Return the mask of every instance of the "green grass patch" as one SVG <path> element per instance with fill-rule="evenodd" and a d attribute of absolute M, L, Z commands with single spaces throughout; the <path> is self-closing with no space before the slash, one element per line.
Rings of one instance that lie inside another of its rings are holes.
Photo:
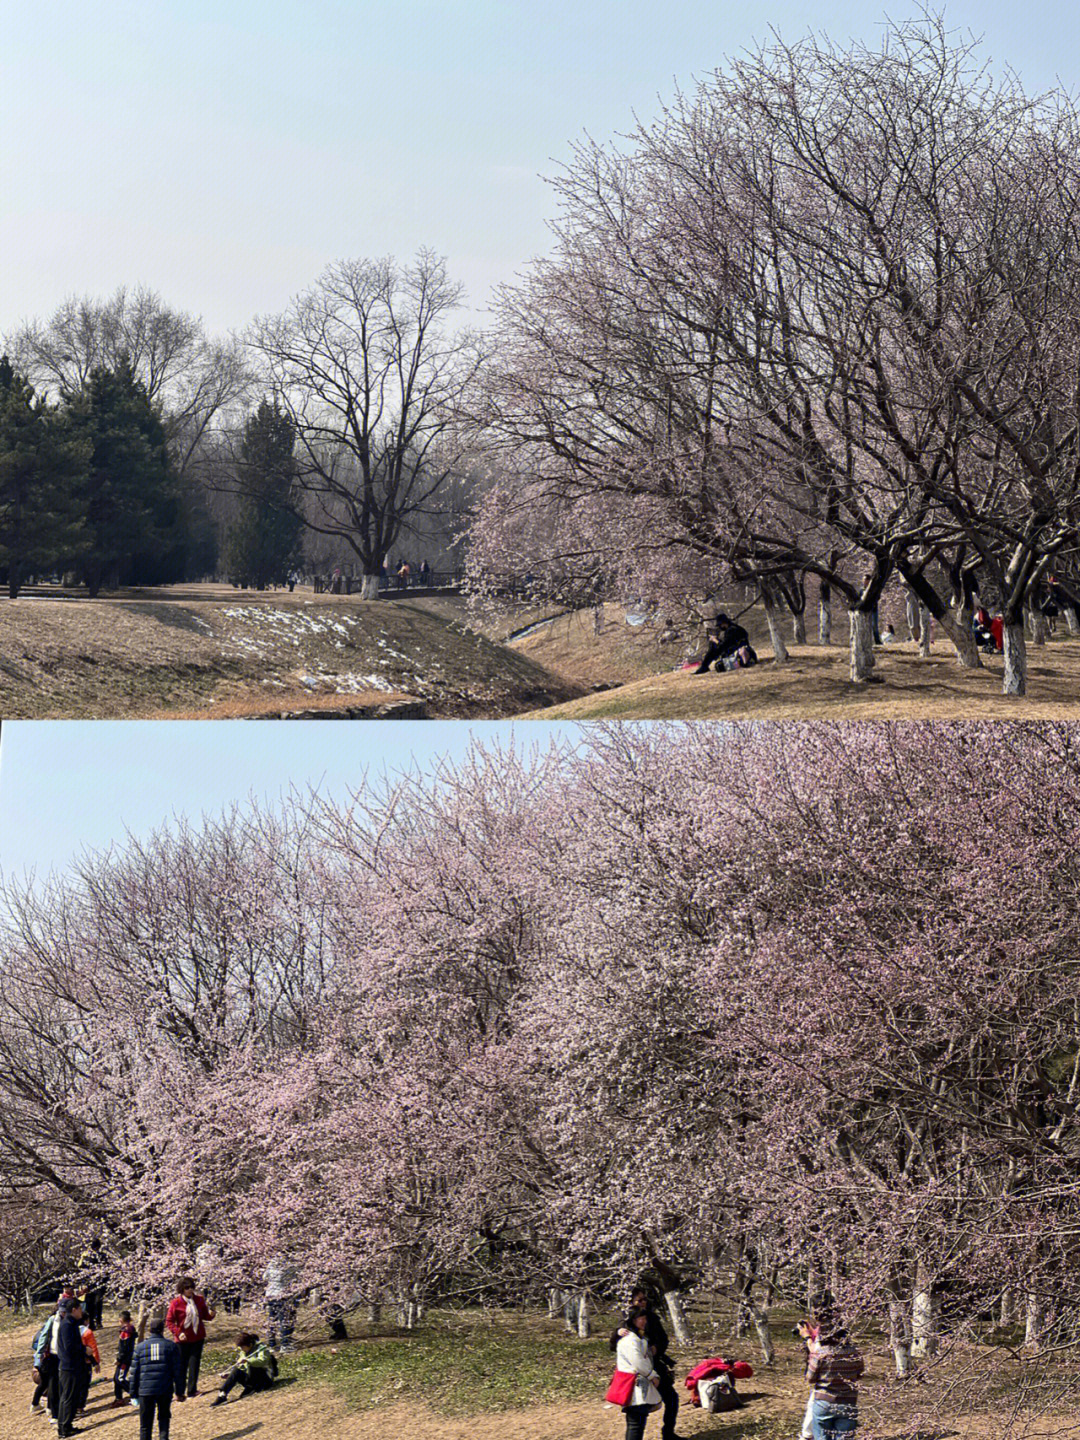
<path fill-rule="evenodd" d="M 553 1322 L 497 1312 L 461 1316 L 451 1312 L 434 1312 L 412 1332 L 377 1330 L 350 1341 L 325 1344 L 281 1358 L 281 1377 L 302 1384 L 329 1384 L 354 1410 L 368 1410 L 399 1401 L 424 1404 L 442 1415 L 452 1416 L 520 1409 L 563 1400 L 600 1399 L 609 1379 L 613 1361 L 606 1342 L 610 1327 L 598 1326 L 598 1336 L 586 1342 L 564 1332 Z M 206 1355 L 206 1368 L 215 1373 L 232 1362 L 235 1350 L 213 1347 Z"/>

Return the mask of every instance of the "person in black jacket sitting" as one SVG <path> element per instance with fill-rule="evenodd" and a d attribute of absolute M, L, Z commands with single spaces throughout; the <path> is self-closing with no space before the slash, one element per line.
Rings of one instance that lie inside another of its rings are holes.
<path fill-rule="evenodd" d="M 164 1334 L 164 1319 L 156 1318 L 150 1322 L 148 1336 L 135 1350 L 130 1372 L 130 1392 L 132 1400 L 138 1400 L 140 1415 L 140 1440 L 152 1440 L 154 1417 L 157 1413 L 160 1440 L 168 1440 L 173 1394 L 181 1402 L 185 1397 L 186 1366 L 180 1346 L 170 1337 Z"/>
<path fill-rule="evenodd" d="M 734 622 L 727 614 L 719 613 L 713 623 L 713 633 L 709 634 L 706 653 L 694 674 L 705 674 L 714 662 L 726 660 L 743 647 L 750 648 L 749 636 L 745 628 Z"/>
<path fill-rule="evenodd" d="M 678 1440 L 675 1429 L 679 1407 L 679 1398 L 674 1385 L 674 1363 L 668 1355 L 669 1339 L 666 1329 L 653 1308 L 647 1291 L 639 1287 L 632 1292 L 630 1303 L 630 1314 L 644 1314 L 646 1318 L 645 1339 L 650 1348 L 652 1362 L 659 1378 L 656 1382 L 656 1388 L 663 1402 L 664 1410 L 661 1434 L 662 1440 Z M 622 1335 L 627 1332 L 620 1327 L 613 1332 L 608 1345 L 614 1352 Z"/>

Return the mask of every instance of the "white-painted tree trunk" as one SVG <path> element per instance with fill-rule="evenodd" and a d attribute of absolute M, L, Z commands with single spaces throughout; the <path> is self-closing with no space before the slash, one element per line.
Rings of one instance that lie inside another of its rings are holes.
<path fill-rule="evenodd" d="M 919 611 L 919 620 L 920 632 L 919 636 L 920 654 L 925 657 L 929 657 L 932 653 L 932 618 L 928 609 L 920 604 Z"/>
<path fill-rule="evenodd" d="M 1015 1297 L 1012 1288 L 1006 1288 L 1002 1293 L 1000 1300 L 998 1324 L 1003 1328 L 1011 1326 L 1015 1317 Z"/>
<path fill-rule="evenodd" d="M 578 1298 L 577 1309 L 577 1334 L 580 1339 L 589 1339 L 591 1332 L 591 1327 L 587 1304 L 587 1296 L 583 1291 Z"/>
<path fill-rule="evenodd" d="M 783 636 L 781 614 L 775 607 L 767 604 L 764 608 L 776 665 L 787 663 L 789 657 L 788 652 Z"/>
<path fill-rule="evenodd" d="M 550 1288 L 548 1294 L 548 1319 L 556 1319 L 562 1311 L 564 1302 L 563 1292 L 555 1288 Z"/>
<path fill-rule="evenodd" d="M 1049 624 L 1047 618 L 1038 610 L 1032 610 L 1031 615 L 1032 638 L 1034 646 L 1045 646 L 1049 635 Z"/>
<path fill-rule="evenodd" d="M 796 645 L 806 645 L 806 629 L 805 612 L 793 613 L 793 643 Z"/>
<path fill-rule="evenodd" d="M 913 592 L 907 591 L 905 599 L 906 621 L 909 632 L 909 636 L 912 642 L 918 643 L 921 637 L 920 614 L 919 602 Z"/>
<path fill-rule="evenodd" d="M 380 1323 L 382 1316 L 382 1306 L 380 1301 L 372 1301 L 368 1307 L 368 1315 L 369 1323 L 374 1324 Z"/>
<path fill-rule="evenodd" d="M 1023 625 L 1014 623 L 1005 625 L 1003 634 L 1004 648 L 1004 670 L 1003 693 L 1022 696 L 1026 694 L 1027 667 L 1026 644 Z"/>
<path fill-rule="evenodd" d="M 849 614 L 850 636 L 850 678 L 853 683 L 863 683 L 868 679 L 875 664 L 873 649 L 873 622 L 872 615 L 865 611 L 851 610 Z"/>
<path fill-rule="evenodd" d="M 940 623 L 956 652 L 958 664 L 963 668 L 983 668 L 972 627 L 973 613 L 969 610 L 960 610 L 958 622 L 944 616 Z"/>
<path fill-rule="evenodd" d="M 897 1378 L 906 1379 L 910 1373 L 911 1365 L 911 1350 L 910 1339 L 899 1299 L 890 1299 L 889 1306 L 890 1347 L 893 1352 Z"/>
<path fill-rule="evenodd" d="M 1036 1351 L 1042 1347 L 1044 1337 L 1043 1330 L 1043 1308 L 1040 1296 L 1035 1292 L 1029 1292 L 1026 1297 L 1025 1312 L 1025 1347 Z"/>
<path fill-rule="evenodd" d="M 378 600 L 380 578 L 378 574 L 364 574 L 361 579 L 359 595 L 362 600 Z"/>
<path fill-rule="evenodd" d="M 568 1334 L 577 1334 L 577 1299 L 573 1294 L 566 1292 L 563 1311 L 564 1317 L 564 1327 Z"/>
<path fill-rule="evenodd" d="M 767 1366 L 773 1365 L 775 1358 L 775 1350 L 768 1313 L 760 1306 L 751 1302 L 750 1309 L 750 1317 L 762 1351 L 763 1363 Z"/>
<path fill-rule="evenodd" d="M 926 1267 L 920 1260 L 916 1266 L 915 1287 L 912 1304 L 912 1336 L 911 1353 L 916 1359 L 932 1358 L 938 1351 L 938 1334 L 937 1329 L 938 1305 Z"/>
<path fill-rule="evenodd" d="M 1075 607 L 1071 605 L 1064 606 L 1063 612 L 1069 634 L 1073 636 L 1080 635 L 1080 618 Z"/>
<path fill-rule="evenodd" d="M 828 601 L 822 600 L 819 603 L 818 625 L 819 641 L 821 645 L 827 646 L 831 644 L 831 609 Z"/>
<path fill-rule="evenodd" d="M 667 1291 L 665 1295 L 665 1301 L 675 1337 L 680 1345 L 690 1346 L 693 1342 L 682 1299 L 677 1291 Z"/>

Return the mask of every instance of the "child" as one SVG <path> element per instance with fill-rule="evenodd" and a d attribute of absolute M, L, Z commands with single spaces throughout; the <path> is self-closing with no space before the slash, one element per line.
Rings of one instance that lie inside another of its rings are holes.
<path fill-rule="evenodd" d="M 88 1319 L 84 1319 L 80 1324 L 80 1331 L 84 1350 L 85 1362 L 78 1386 L 76 1406 L 76 1415 L 85 1414 L 93 1372 L 100 1368 L 100 1354 L 93 1328 Z"/>
<path fill-rule="evenodd" d="M 222 1373 L 222 1384 L 212 1404 L 216 1406 L 226 1402 L 229 1390 L 239 1383 L 242 1395 L 269 1388 L 278 1374 L 277 1360 L 264 1341 L 260 1341 L 257 1335 L 251 1332 L 242 1332 L 238 1338 L 238 1353 L 236 1361 L 230 1370 Z"/>
<path fill-rule="evenodd" d="M 128 1383 L 128 1374 L 133 1356 L 137 1332 L 129 1311 L 125 1310 L 121 1312 L 121 1327 L 119 1333 L 117 1358 L 113 1381 L 114 1385 L 114 1395 L 113 1408 L 123 1407 L 126 1403 L 124 1391 Z"/>

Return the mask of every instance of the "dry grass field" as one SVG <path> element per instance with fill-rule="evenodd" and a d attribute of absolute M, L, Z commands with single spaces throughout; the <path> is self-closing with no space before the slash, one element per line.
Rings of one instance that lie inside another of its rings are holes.
<path fill-rule="evenodd" d="M 298 1354 L 283 1358 L 282 1379 L 273 1391 L 211 1408 L 216 1371 L 229 1357 L 221 1322 L 213 1326 L 200 1395 L 173 1408 L 172 1440 L 280 1440 L 591 1440 L 621 1440 L 622 1414 L 601 1402 L 611 1368 L 603 1316 L 593 1339 L 584 1344 L 541 1316 L 494 1312 L 433 1316 L 419 1331 L 364 1334 L 344 1344 L 330 1344 L 314 1315 L 301 1322 Z M 868 1347 L 868 1372 L 862 1385 L 862 1438 L 868 1440 L 1076 1440 L 1080 1433 L 1075 1383 L 1067 1357 L 1052 1363 L 1040 1382 L 1037 1407 L 1026 1361 L 1011 1353 L 988 1372 L 995 1376 L 974 1414 L 950 1409 L 963 1360 L 902 1387 L 891 1378 L 888 1348 L 877 1342 Z M 796 1440 L 806 1393 L 797 1344 L 780 1332 L 777 1364 L 741 1384 L 743 1409 L 714 1417 L 684 1402 L 679 1413 L 679 1434 L 721 1440 Z M 52 1433 L 47 1416 L 30 1413 L 29 1344 L 36 1325 L 9 1322 L 0 1337 L 0 1432 L 6 1440 L 31 1440 Z M 82 1430 L 103 1440 L 134 1440 L 139 1426 L 131 1408 L 111 1409 L 111 1361 L 115 1351 L 115 1324 L 110 1316 L 101 1334 L 102 1376 L 94 1383 Z M 756 1363 L 753 1346 L 720 1335 L 702 1340 L 700 1353 L 736 1353 Z M 654 1418 L 648 1432 L 655 1440 L 660 1427 Z"/>
<path fill-rule="evenodd" d="M 856 687 L 848 681 L 846 627 L 838 615 L 833 646 L 792 646 L 790 665 L 774 666 L 762 615 L 755 609 L 742 616 L 763 663 L 751 671 L 696 677 L 678 667 L 688 655 L 701 653 L 701 627 L 686 626 L 665 644 L 659 623 L 634 624 L 623 607 L 606 605 L 601 615 L 511 604 L 483 612 L 452 595 L 362 603 L 355 597 L 241 593 L 225 587 L 189 586 L 97 600 L 29 597 L 0 603 L 0 718 L 239 718 L 315 709 L 330 713 L 420 701 L 431 718 L 704 719 L 1051 719 L 1080 717 L 1080 640 L 1060 635 L 1029 651 L 1029 693 L 1022 700 L 1001 696 L 1001 657 L 985 657 L 983 670 L 962 672 L 943 638 L 925 658 L 909 643 L 877 649 L 879 683 Z"/>
<path fill-rule="evenodd" d="M 688 671 L 670 669 L 533 713 L 527 718 L 587 720 L 591 719 L 816 720 L 913 720 L 946 719 L 1040 720 L 1080 718 L 1080 639 L 1054 638 L 1046 646 L 1029 648 L 1029 683 L 1026 697 L 1003 697 L 1001 657 L 984 655 L 982 670 L 961 670 L 947 641 L 935 641 L 931 657 L 921 657 L 910 643 L 876 649 L 875 674 L 882 682 L 856 686 L 849 681 L 847 649 L 840 645 L 791 647 L 789 664 L 776 666 L 766 643 L 754 640 L 762 663 L 750 670 L 697 676 Z M 553 653 L 544 654 L 544 662 L 559 675 L 583 673 L 582 643 L 578 644 L 573 662 L 564 666 Z M 539 659 L 536 647 L 525 652 Z M 677 654 L 669 662 L 673 667 L 681 657 Z"/>
<path fill-rule="evenodd" d="M 538 663 L 468 628 L 458 613 L 434 600 L 361 602 L 355 597 L 311 596 L 310 592 L 257 594 L 220 587 L 184 587 L 143 595 L 94 600 L 27 597 L 0 603 L 0 718 L 154 718 L 172 713 L 198 718 L 233 717 L 262 710 L 309 708 L 312 697 L 409 697 L 423 701 L 431 717 L 502 717 L 574 696 L 574 687 L 544 671 Z"/>

